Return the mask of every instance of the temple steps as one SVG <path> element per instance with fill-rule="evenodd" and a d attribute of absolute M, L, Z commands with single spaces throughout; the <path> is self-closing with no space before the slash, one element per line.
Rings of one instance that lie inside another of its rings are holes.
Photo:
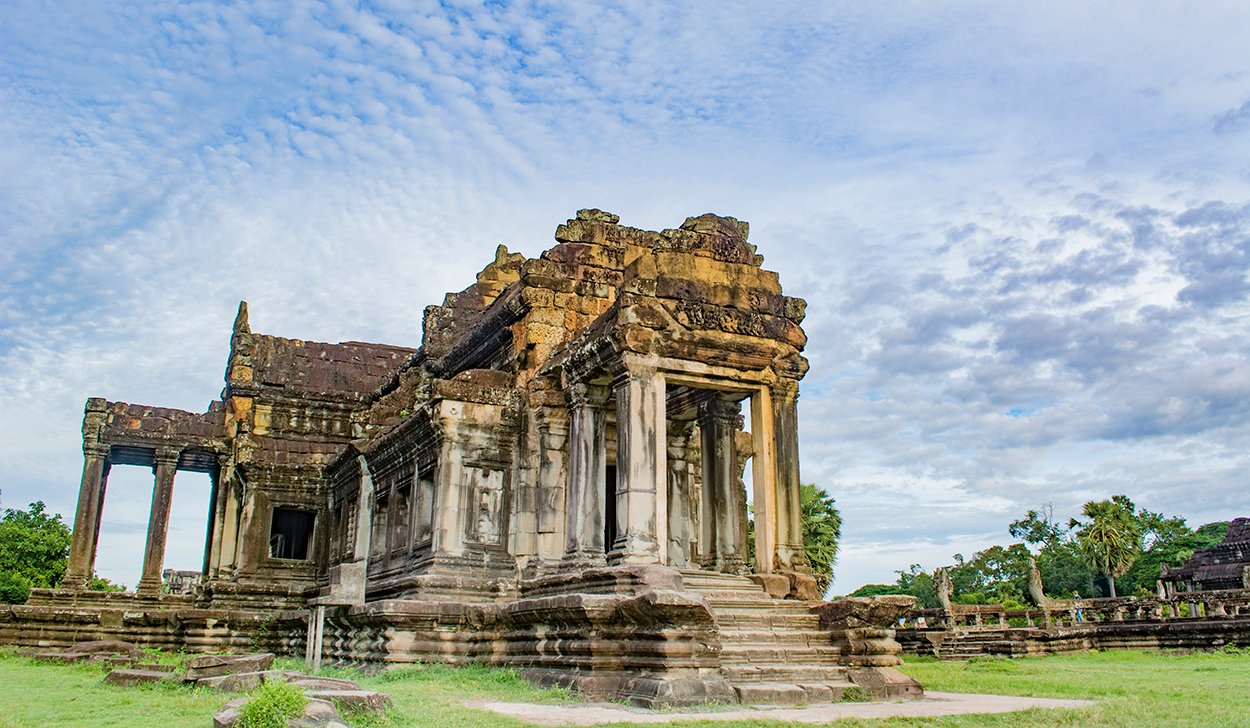
<path fill-rule="evenodd" d="M 1008 632 L 1001 630 L 992 631 L 960 632 L 949 635 L 935 650 L 936 656 L 944 660 L 965 660 L 980 656 L 992 654 L 996 650 L 991 649 L 991 645 L 997 645 L 1009 640 Z"/>
<path fill-rule="evenodd" d="M 762 587 L 749 578 L 744 576 L 705 571 L 691 570 L 682 570 L 681 574 L 685 587 L 704 593 L 708 591 L 725 590 L 736 592 L 753 592 L 763 596 L 765 593 Z"/>
<path fill-rule="evenodd" d="M 819 618 L 806 602 L 773 599 L 758 585 L 747 577 L 698 571 L 682 571 L 685 589 L 701 594 L 709 604 L 719 626 L 721 647 L 721 670 L 744 704 L 783 704 L 790 705 L 839 701 L 847 689 L 854 687 L 840 663 L 840 650 L 832 644 L 828 631 L 820 628 Z"/>

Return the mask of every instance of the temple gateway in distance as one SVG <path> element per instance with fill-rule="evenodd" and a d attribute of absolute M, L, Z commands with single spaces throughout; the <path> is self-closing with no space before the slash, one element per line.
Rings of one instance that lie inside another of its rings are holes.
<path fill-rule="evenodd" d="M 263 648 L 346 663 L 478 662 L 513 666 L 530 680 L 646 705 L 723 701 L 800 703 L 840 699 L 852 686 L 880 697 L 919 696 L 920 686 L 899 674 L 892 625 L 913 601 L 905 596 L 823 603 L 805 559 L 800 518 L 796 399 L 805 371 L 804 300 L 783 295 L 777 274 L 764 269 L 743 221 L 706 214 L 659 233 L 621 226 L 616 214 L 584 209 L 556 230 L 556 245 L 532 260 L 501 247 L 473 285 L 424 310 L 424 337 L 418 349 L 356 342 L 325 344 L 253 333 L 242 303 L 232 333 L 224 393 L 203 414 L 89 398 L 82 423 L 84 463 L 68 571 L 61 589 L 35 591 L 29 603 L 0 611 L 0 641 L 47 646 L 108 637 L 191 651 Z M 108 473 L 121 464 L 153 468 L 154 486 L 142 576 L 135 593 L 89 592 Z M 162 572 L 174 476 L 179 469 L 207 472 L 214 483 L 202 573 Z M 749 467 L 754 530 L 749 543 L 746 473 Z"/>

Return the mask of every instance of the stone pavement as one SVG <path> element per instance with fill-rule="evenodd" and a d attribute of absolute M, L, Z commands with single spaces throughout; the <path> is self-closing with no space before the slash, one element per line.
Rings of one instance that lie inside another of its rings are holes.
<path fill-rule="evenodd" d="M 846 718 L 928 717 L 966 714 L 1004 713 L 1034 708 L 1080 708 L 1094 705 L 1093 701 L 990 695 L 947 693 L 926 691 L 924 699 L 902 702 L 878 702 L 822 704 L 801 708 L 753 707 L 749 706 L 733 707 L 723 710 L 660 712 L 609 703 L 573 705 L 549 705 L 495 702 L 471 703 L 470 706 L 541 725 L 590 726 L 609 723 L 667 723 L 685 720 L 726 721 L 737 720 L 772 720 L 789 723 L 823 723 Z"/>

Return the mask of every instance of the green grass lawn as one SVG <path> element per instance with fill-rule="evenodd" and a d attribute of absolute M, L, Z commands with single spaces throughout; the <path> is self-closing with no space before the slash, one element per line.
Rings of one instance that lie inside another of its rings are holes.
<path fill-rule="evenodd" d="M 903 668 L 930 690 L 1091 699 L 1099 702 L 1095 707 L 1077 710 L 1035 710 L 1005 715 L 839 722 L 838 726 L 1010 726 L 1014 728 L 1046 726 L 1250 726 L 1250 654 L 1187 654 L 1109 652 L 1012 660 L 982 659 L 964 663 L 914 659 Z M 0 726 L 144 726 L 205 728 L 228 696 L 216 692 L 173 685 L 121 689 L 101 684 L 104 669 L 85 665 L 48 665 L 0 651 Z M 365 676 L 351 670 L 325 669 L 322 674 L 358 680 L 363 687 L 390 693 L 395 708 L 385 717 L 352 717 L 353 724 L 365 728 L 404 728 L 414 726 L 521 726 L 525 723 L 466 707 L 466 701 L 574 702 L 566 692 L 535 689 L 505 669 L 424 666 Z M 681 726 L 779 726 L 776 722 L 687 721 Z M 287 662 L 279 667 L 302 668 L 297 662 Z"/>

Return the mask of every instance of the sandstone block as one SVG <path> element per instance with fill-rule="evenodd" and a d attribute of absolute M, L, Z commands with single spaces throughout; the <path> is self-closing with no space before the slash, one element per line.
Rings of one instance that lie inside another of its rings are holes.
<path fill-rule="evenodd" d="M 249 699 L 245 697 L 241 697 L 230 701 L 214 715 L 214 720 L 213 724 L 214 728 L 231 728 L 239 722 L 241 708 Z"/>
<path fill-rule="evenodd" d="M 888 699 L 918 699 L 923 697 L 923 688 L 918 682 L 893 668 L 887 667 L 867 667 L 848 669 L 848 677 L 857 685 L 879 698 Z"/>
<path fill-rule="evenodd" d="M 249 655 L 213 655 L 197 657 L 189 662 L 185 677 L 189 681 L 193 681 L 208 677 L 267 670 L 272 667 L 275 655 L 271 653 L 261 653 Z"/>
<path fill-rule="evenodd" d="M 307 704 L 304 713 L 301 717 L 292 720 L 287 724 L 291 728 L 350 728 L 331 702 L 318 699 L 310 699 Z"/>
<path fill-rule="evenodd" d="M 307 692 L 310 698 L 330 701 L 336 706 L 343 709 L 377 713 L 383 712 L 392 703 L 389 695 L 372 691 L 357 689 L 353 690 L 315 690 Z"/>
<path fill-rule="evenodd" d="M 829 685 L 818 683 L 799 683 L 798 687 L 802 688 L 805 692 L 807 697 L 805 702 L 810 703 L 826 703 L 834 701 L 834 694 L 833 690 Z"/>
<path fill-rule="evenodd" d="M 789 574 L 790 586 L 790 594 L 791 598 L 810 601 L 819 599 L 821 595 L 817 587 L 815 577 L 809 574 L 794 573 Z"/>
<path fill-rule="evenodd" d="M 42 652 L 33 655 L 34 659 L 42 661 L 55 662 L 80 662 L 88 660 L 90 655 L 86 653 L 54 652 Z"/>
<path fill-rule="evenodd" d="M 307 690 L 346 691 L 360 691 L 360 686 L 353 681 L 342 679 L 295 674 L 284 677 L 288 683 Z"/>
<path fill-rule="evenodd" d="M 265 681 L 266 672 L 247 672 L 234 674 L 200 678 L 195 681 L 197 685 L 214 689 L 224 692 L 244 692 L 257 687 Z"/>
<path fill-rule="evenodd" d="M 762 587 L 769 596 L 775 599 L 783 599 L 790 593 L 790 580 L 783 574 L 765 573 L 767 574 L 753 574 L 747 575 L 751 580 Z"/>
<path fill-rule="evenodd" d="M 134 656 L 121 655 L 93 654 L 88 657 L 87 662 L 93 664 L 100 664 L 98 663 L 117 665 L 131 665 L 138 660 Z"/>
<path fill-rule="evenodd" d="M 781 683 L 743 683 L 734 685 L 740 702 L 749 705 L 765 704 L 772 705 L 796 705 L 808 702 L 808 692 L 798 685 Z"/>
<path fill-rule="evenodd" d="M 129 687 L 143 684 L 167 681 L 174 681 L 178 679 L 171 673 L 163 671 L 138 670 L 133 669 L 117 669 L 108 673 L 103 680 L 104 684 Z"/>

